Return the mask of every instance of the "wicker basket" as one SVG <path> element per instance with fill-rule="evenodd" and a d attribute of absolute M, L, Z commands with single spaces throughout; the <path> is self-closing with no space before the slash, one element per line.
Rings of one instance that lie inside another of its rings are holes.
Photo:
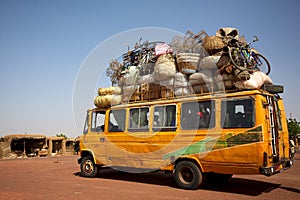
<path fill-rule="evenodd" d="M 221 37 L 215 36 L 206 36 L 204 40 L 203 46 L 206 51 L 211 55 L 213 55 L 218 54 L 221 50 L 222 52 L 223 46 L 224 48 L 224 43 Z"/>
<path fill-rule="evenodd" d="M 194 53 L 180 53 L 176 55 L 177 65 L 178 71 L 184 74 L 188 74 L 195 73 L 198 65 L 200 54 Z"/>

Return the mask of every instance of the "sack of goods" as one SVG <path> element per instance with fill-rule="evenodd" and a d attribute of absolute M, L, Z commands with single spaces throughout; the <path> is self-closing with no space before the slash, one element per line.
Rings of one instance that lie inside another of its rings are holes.
<path fill-rule="evenodd" d="M 98 94 L 99 96 L 108 95 L 120 95 L 121 93 L 122 92 L 120 87 L 116 86 L 117 87 L 112 86 L 111 87 L 103 88 L 99 88 L 98 90 Z"/>
<path fill-rule="evenodd" d="M 105 95 L 101 96 L 97 96 L 94 101 L 95 106 L 99 108 L 107 108 L 113 105 L 116 105 L 121 103 L 122 101 L 122 96 L 120 95 Z"/>
<path fill-rule="evenodd" d="M 178 71 L 184 74 L 190 74 L 195 73 L 199 62 L 200 54 L 198 53 L 178 53 L 176 56 L 177 65 L 178 69 Z"/>
<path fill-rule="evenodd" d="M 174 77 L 176 70 L 175 62 L 173 56 L 170 54 L 165 54 L 160 56 L 159 56 L 155 64 L 154 72 L 154 76 L 155 80 L 160 81 L 167 80 Z"/>
<path fill-rule="evenodd" d="M 200 63 L 199 66 L 198 71 L 200 71 L 204 69 L 217 70 L 218 68 L 217 69 L 217 64 L 221 56 L 208 56 L 204 58 L 203 58 Z"/>
<path fill-rule="evenodd" d="M 194 73 L 189 77 L 189 81 L 193 89 L 195 94 L 208 92 L 211 88 L 212 84 L 212 80 L 205 75 L 206 74 L 200 73 Z"/>
<path fill-rule="evenodd" d="M 124 78 L 124 85 L 123 83 L 124 87 L 126 85 L 135 85 L 137 82 L 139 75 L 139 71 L 137 67 L 135 66 L 130 66 L 128 72 L 129 73 L 127 73 L 123 76 Z"/>
<path fill-rule="evenodd" d="M 179 72 L 175 74 L 174 79 L 174 86 L 175 96 L 181 96 L 190 95 L 191 93 L 188 81 L 186 77 L 187 76 Z"/>
<path fill-rule="evenodd" d="M 270 77 L 264 73 L 262 72 L 258 71 L 251 74 L 250 73 L 250 78 L 249 80 L 241 81 L 237 81 L 235 82 L 235 86 L 239 89 L 258 89 L 262 87 L 264 85 L 272 85 L 273 83 Z"/>

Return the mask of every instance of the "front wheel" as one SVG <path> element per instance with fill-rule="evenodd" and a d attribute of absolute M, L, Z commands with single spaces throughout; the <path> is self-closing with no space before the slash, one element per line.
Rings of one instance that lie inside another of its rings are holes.
<path fill-rule="evenodd" d="M 91 178 L 96 176 L 98 172 L 97 164 L 96 166 L 91 156 L 88 156 L 83 158 L 80 164 L 81 173 L 84 177 L 88 177 Z"/>
<path fill-rule="evenodd" d="M 176 165 L 174 174 L 174 178 L 178 186 L 183 189 L 187 189 L 191 190 L 196 189 L 204 184 L 204 177 L 201 171 L 198 166 L 194 163 L 189 161 L 181 161 Z"/>

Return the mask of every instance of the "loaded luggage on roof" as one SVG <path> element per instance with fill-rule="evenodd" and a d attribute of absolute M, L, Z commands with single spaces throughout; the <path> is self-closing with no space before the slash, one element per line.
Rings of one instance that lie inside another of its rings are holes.
<path fill-rule="evenodd" d="M 203 30 L 196 34 L 188 30 L 184 36 L 175 36 L 169 44 L 160 41 L 154 42 L 146 41 L 140 45 L 141 39 L 136 44 L 134 50 L 129 50 L 122 55 L 122 61 L 115 60 L 111 61 L 106 71 L 106 75 L 110 78 L 113 87 L 105 88 L 99 88 L 97 97 L 94 102 L 97 107 L 103 108 L 122 103 L 141 101 L 149 101 L 157 99 L 166 99 L 186 96 L 194 94 L 202 94 L 223 91 L 227 92 L 235 90 L 263 89 L 272 93 L 278 93 L 283 92 L 283 86 L 274 86 L 272 80 L 268 75 L 270 72 L 270 65 L 267 59 L 254 49 L 250 47 L 251 43 L 257 41 L 257 36 L 252 42 L 247 43 L 244 36 L 240 37 L 238 29 L 234 28 L 220 28 L 214 36 L 210 36 Z"/>

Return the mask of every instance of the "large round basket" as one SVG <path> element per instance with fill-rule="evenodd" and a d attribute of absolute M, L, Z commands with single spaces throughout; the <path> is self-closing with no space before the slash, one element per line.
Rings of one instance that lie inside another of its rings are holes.
<path fill-rule="evenodd" d="M 220 50 L 221 52 L 224 46 L 224 43 L 221 37 L 215 36 L 206 36 L 204 40 L 203 45 L 204 49 L 211 55 L 215 55 L 215 54 L 220 52 Z"/>

